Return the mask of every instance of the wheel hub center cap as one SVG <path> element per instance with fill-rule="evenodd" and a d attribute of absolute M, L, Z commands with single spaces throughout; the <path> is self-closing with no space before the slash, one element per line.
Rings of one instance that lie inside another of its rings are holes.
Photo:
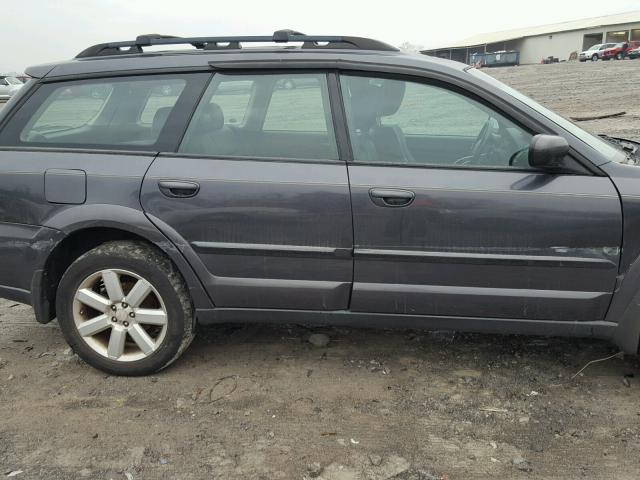
<path fill-rule="evenodd" d="M 129 313 L 129 309 L 124 309 L 120 307 L 119 306 L 115 312 L 115 316 L 118 322 L 121 323 L 125 321 L 129 321 L 130 320 Z"/>

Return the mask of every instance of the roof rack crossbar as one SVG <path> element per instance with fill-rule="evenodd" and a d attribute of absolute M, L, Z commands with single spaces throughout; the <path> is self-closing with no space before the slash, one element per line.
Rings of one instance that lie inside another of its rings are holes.
<path fill-rule="evenodd" d="M 385 43 L 375 40 L 361 37 L 339 36 L 311 36 L 290 30 L 280 30 L 269 36 L 231 36 L 209 37 L 178 37 L 155 34 L 141 35 L 132 41 L 112 42 L 95 45 L 88 48 L 79 53 L 75 58 L 82 58 L 111 55 L 143 53 L 143 47 L 166 45 L 191 45 L 198 49 L 211 50 L 229 48 L 241 48 L 241 43 L 303 43 L 302 48 L 342 48 L 384 51 L 397 51 L 398 49 Z"/>

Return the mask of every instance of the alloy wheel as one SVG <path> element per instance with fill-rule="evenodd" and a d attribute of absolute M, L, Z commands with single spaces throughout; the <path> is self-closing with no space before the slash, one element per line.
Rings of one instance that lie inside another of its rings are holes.
<path fill-rule="evenodd" d="M 124 362 L 141 360 L 152 354 L 160 347 L 167 331 L 168 317 L 165 305 L 160 295 L 150 282 L 139 275 L 130 271 L 115 269 L 105 269 L 91 274 L 81 282 L 75 293 L 73 303 L 73 319 L 80 335 L 91 348 L 101 355 L 110 359 Z"/>

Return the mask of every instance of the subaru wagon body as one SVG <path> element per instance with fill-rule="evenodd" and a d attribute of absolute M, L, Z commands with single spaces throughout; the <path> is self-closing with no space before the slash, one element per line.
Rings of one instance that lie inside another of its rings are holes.
<path fill-rule="evenodd" d="M 151 36 L 90 47 L 71 61 L 29 68 L 32 79 L 0 112 L 0 296 L 33 305 L 37 321 L 45 323 L 57 317 L 66 341 L 87 363 L 114 374 L 139 375 L 159 370 L 177 358 L 193 339 L 196 323 L 237 322 L 287 322 L 594 337 L 611 340 L 627 353 L 637 353 L 640 334 L 640 176 L 636 142 L 593 136 L 480 71 L 462 64 L 399 51 L 383 42 L 355 37 L 313 37 L 281 30 L 272 36 L 183 38 Z M 159 52 L 146 47 L 182 43 L 190 49 Z M 245 47 L 253 42 L 274 42 L 273 46 Z"/>

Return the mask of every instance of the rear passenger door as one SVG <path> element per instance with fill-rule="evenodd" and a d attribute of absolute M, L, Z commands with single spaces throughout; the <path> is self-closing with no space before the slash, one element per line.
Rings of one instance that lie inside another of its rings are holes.
<path fill-rule="evenodd" d="M 149 170 L 142 186 L 142 204 L 150 219 L 174 241 L 194 265 L 217 307 L 334 310 L 347 309 L 352 279 L 352 224 L 347 168 L 338 154 L 328 93 L 326 72 L 263 74 L 245 73 L 241 74 L 215 73 L 196 110 L 177 153 L 161 153 Z"/>

